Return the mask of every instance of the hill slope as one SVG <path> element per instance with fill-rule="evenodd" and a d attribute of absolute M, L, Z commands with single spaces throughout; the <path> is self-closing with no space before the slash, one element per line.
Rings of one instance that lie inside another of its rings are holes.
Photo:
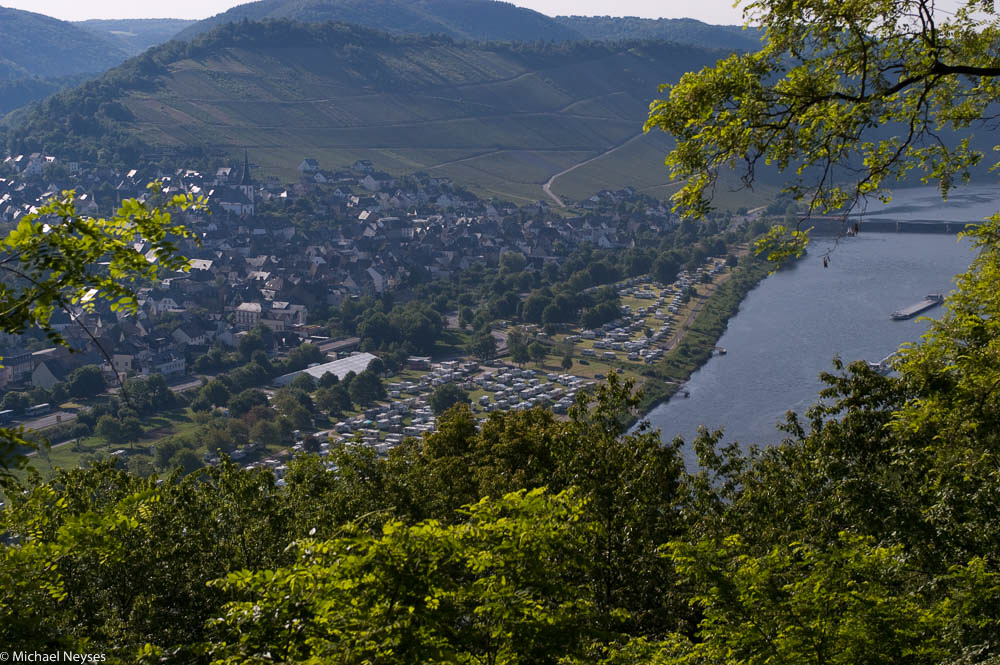
<path fill-rule="evenodd" d="M 752 51 L 760 48 L 760 32 L 752 29 L 744 30 L 741 26 L 707 24 L 694 19 L 649 19 L 634 17 L 591 16 L 557 16 L 554 20 L 584 38 L 592 40 L 661 40 L 718 49 Z"/>
<path fill-rule="evenodd" d="M 55 19 L 39 14 L 0 7 L 0 80 L 15 80 L 36 77 L 58 77 L 86 73 L 99 73 L 122 62 L 127 56 L 125 51 L 100 37 L 71 23 Z"/>
<path fill-rule="evenodd" d="M 561 41 L 580 38 L 578 34 L 549 17 L 532 10 L 493 0 L 260 0 L 238 6 L 188 27 L 177 36 L 181 39 L 190 39 L 227 23 L 245 20 L 286 19 L 310 23 L 332 21 L 355 24 L 392 32 L 419 34 L 437 34 L 463 40 L 529 41 L 538 40 Z"/>
<path fill-rule="evenodd" d="M 196 22 L 192 20 L 178 19 L 131 19 L 109 20 L 94 19 L 73 24 L 97 35 L 104 40 L 113 43 L 128 55 L 136 55 L 151 47 L 164 43 L 174 38 L 178 33 Z"/>
<path fill-rule="evenodd" d="M 664 185 L 661 136 L 635 141 L 659 84 L 713 61 L 722 53 L 661 43 L 536 45 L 460 44 L 444 38 L 401 37 L 341 24 L 309 25 L 273 21 L 262 23 L 231 24 L 192 44 L 174 42 L 149 51 L 93 82 L 49 99 L 9 130 L 16 150 L 54 149 L 82 155 L 135 159 L 146 145 L 183 151 L 195 148 L 232 156 L 247 148 L 265 172 L 291 178 L 303 156 L 315 157 L 328 169 L 362 158 L 372 158 L 379 168 L 397 172 L 429 170 L 486 190 L 534 200 L 542 197 L 540 186 L 550 177 L 586 160 L 605 155 L 587 168 L 587 190 L 574 189 L 572 172 L 560 177 L 553 190 L 574 196 L 594 191 L 593 183 L 608 175 L 606 186 L 631 184 Z"/>

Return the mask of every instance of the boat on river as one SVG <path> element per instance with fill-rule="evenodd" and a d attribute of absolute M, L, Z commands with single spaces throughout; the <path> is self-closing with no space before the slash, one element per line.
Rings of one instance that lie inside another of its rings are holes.
<path fill-rule="evenodd" d="M 931 308 L 943 303 L 945 297 L 940 293 L 934 293 L 926 295 L 925 299 L 909 306 L 891 313 L 890 318 L 894 320 L 904 320 L 909 319 Z"/>

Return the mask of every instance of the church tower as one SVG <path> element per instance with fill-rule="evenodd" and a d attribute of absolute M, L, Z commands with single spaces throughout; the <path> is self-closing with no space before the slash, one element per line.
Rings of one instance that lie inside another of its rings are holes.
<path fill-rule="evenodd" d="M 244 162 L 241 177 L 238 186 L 252 206 L 254 203 L 254 188 L 250 174 L 250 168 L 248 160 L 248 151 L 245 149 Z"/>

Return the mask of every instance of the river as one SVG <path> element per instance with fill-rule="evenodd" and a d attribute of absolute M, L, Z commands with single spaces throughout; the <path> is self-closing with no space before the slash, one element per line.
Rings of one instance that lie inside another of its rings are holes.
<path fill-rule="evenodd" d="M 813 238 L 808 255 L 792 267 L 768 277 L 746 297 L 718 343 L 729 353 L 712 357 L 688 382 L 689 399 L 678 395 L 653 410 L 647 417 L 667 441 L 678 435 L 690 442 L 701 426 L 725 429 L 724 442 L 771 444 L 781 441 L 782 433 L 775 427 L 790 409 L 802 414 L 818 398 L 820 372 L 832 369 L 831 359 L 879 361 L 904 343 L 918 340 L 929 324 L 918 320 L 892 321 L 890 312 L 921 300 L 927 293 L 952 291 L 955 275 L 967 268 L 973 256 L 970 243 L 945 234 L 865 233 L 863 225 L 861 235 L 836 242 L 831 238 Z M 996 192 L 972 187 L 944 204 L 927 189 L 900 193 L 890 206 L 876 206 L 879 217 L 946 219 L 953 221 L 978 221 L 1000 206 Z M 824 269 L 822 256 L 831 249 L 829 267 Z M 926 316 L 941 316 L 941 307 L 927 311 Z"/>

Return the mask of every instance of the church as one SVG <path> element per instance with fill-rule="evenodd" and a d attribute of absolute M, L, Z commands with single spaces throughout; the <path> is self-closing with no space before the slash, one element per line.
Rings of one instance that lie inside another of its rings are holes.
<path fill-rule="evenodd" d="M 209 194 L 211 202 L 219 206 L 226 211 L 242 218 L 255 216 L 255 202 L 254 187 L 250 173 L 250 167 L 248 159 L 248 153 L 245 149 L 243 168 L 238 183 L 234 186 L 220 185 L 213 189 Z"/>

